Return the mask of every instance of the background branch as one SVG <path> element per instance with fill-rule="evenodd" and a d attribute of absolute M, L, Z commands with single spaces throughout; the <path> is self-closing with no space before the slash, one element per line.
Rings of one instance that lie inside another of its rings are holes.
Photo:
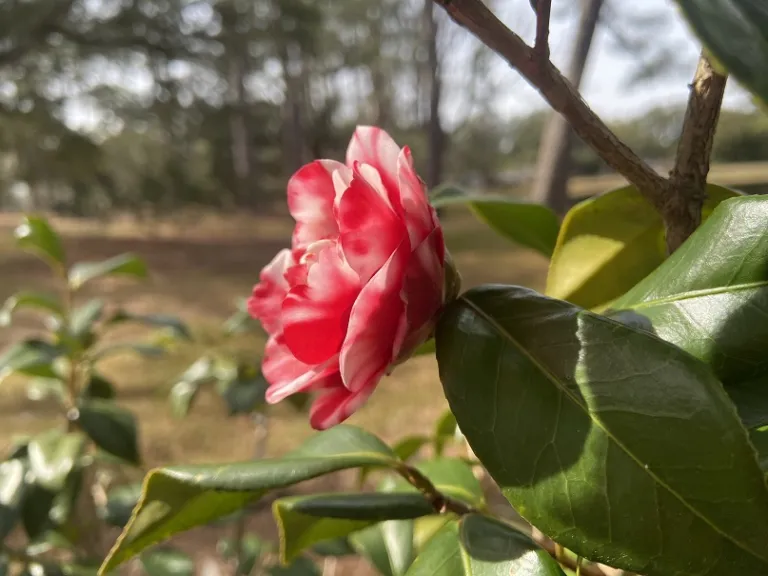
<path fill-rule="evenodd" d="M 551 0 L 536 0 L 533 3 L 537 18 L 535 43 L 534 50 L 538 58 L 543 59 L 549 59 L 550 52 L 549 45 L 549 32 L 551 13 Z"/>
<path fill-rule="evenodd" d="M 700 224 L 702 208 L 706 197 L 706 181 L 710 166 L 710 160 L 713 142 L 728 77 L 715 71 L 707 56 L 702 52 L 691 86 L 689 99 L 681 135 L 678 146 L 675 166 L 670 176 L 670 201 L 667 209 L 674 217 L 667 219 L 667 245 L 670 253 L 679 247 Z"/>

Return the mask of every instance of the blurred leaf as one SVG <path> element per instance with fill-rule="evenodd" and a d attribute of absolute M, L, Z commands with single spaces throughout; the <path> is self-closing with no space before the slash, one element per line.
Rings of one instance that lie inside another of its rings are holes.
<path fill-rule="evenodd" d="M 411 356 L 415 357 L 425 355 L 434 355 L 435 351 L 435 341 L 433 337 L 425 342 L 418 346 Z"/>
<path fill-rule="evenodd" d="M 292 564 L 285 566 L 274 565 L 267 568 L 267 574 L 270 576 L 321 576 L 322 572 L 308 557 L 299 557 Z"/>
<path fill-rule="evenodd" d="M 12 317 L 14 313 L 20 310 L 28 308 L 47 312 L 58 318 L 64 315 L 58 298 L 53 296 L 41 293 L 24 291 L 16 294 L 8 298 L 0 311 L 0 326 L 10 326 L 12 322 Z"/>
<path fill-rule="evenodd" d="M 174 337 L 192 341 L 192 336 L 188 327 L 178 318 L 174 316 L 158 314 L 143 315 L 131 313 L 124 310 L 118 310 L 108 321 L 109 324 L 118 324 L 126 322 L 134 322 L 157 328 L 167 329 L 172 333 Z"/>
<path fill-rule="evenodd" d="M 68 275 L 70 287 L 75 290 L 80 288 L 84 284 L 89 281 L 100 277 L 121 275 L 139 278 L 145 278 L 147 275 L 147 269 L 145 263 L 139 257 L 132 254 L 124 254 L 99 262 L 82 262 L 74 264 L 70 269 Z"/>
<path fill-rule="evenodd" d="M 224 383 L 224 387 L 221 393 L 228 406 L 230 415 L 250 413 L 266 404 L 265 394 L 269 384 L 260 371 L 248 366 L 239 366 L 238 375 L 234 380 Z"/>
<path fill-rule="evenodd" d="M 514 242 L 533 249 L 548 257 L 553 253 L 559 230 L 559 222 L 557 216 L 547 207 L 537 204 L 522 202 L 499 196 L 469 194 L 454 186 L 449 185 L 433 190 L 430 200 L 435 209 L 457 204 L 465 204 L 477 217 L 500 235 Z"/>
<path fill-rule="evenodd" d="M 403 461 L 407 461 L 417 454 L 421 448 L 430 442 L 430 438 L 423 436 L 409 436 L 400 440 L 393 446 L 393 450 L 398 457 Z"/>
<path fill-rule="evenodd" d="M 431 514 L 435 512 L 429 501 L 421 493 L 349 493 L 343 494 L 312 495 L 278 499 L 273 506 L 273 511 L 280 533 L 281 558 L 285 561 L 290 561 L 306 549 L 322 541 L 344 537 L 383 520 L 395 520 L 412 519 Z"/>
<path fill-rule="evenodd" d="M 435 425 L 434 444 L 435 452 L 438 456 L 442 454 L 446 443 L 451 440 L 456 436 L 457 427 L 456 418 L 450 410 L 447 410 L 438 420 Z"/>
<path fill-rule="evenodd" d="M 667 256 L 662 218 L 633 186 L 627 186 L 579 203 L 569 211 L 563 222 L 552 259 L 547 279 L 546 295 L 563 299 L 585 308 L 596 308 L 606 305 L 623 294 L 664 262 Z M 708 196 L 703 213 L 704 220 L 719 203 L 740 193 L 719 186 L 707 185 Z"/>
<path fill-rule="evenodd" d="M 384 576 L 401 576 L 405 574 L 412 562 L 414 557 L 413 540 L 414 520 L 393 520 L 383 522 L 357 532 L 349 537 L 349 541 L 359 554 L 363 556 Z"/>
<path fill-rule="evenodd" d="M 61 267 L 65 262 L 65 252 L 60 238 L 45 219 L 41 217 L 28 215 L 24 217 L 21 224 L 14 231 L 17 246 L 22 249 L 30 251 L 41 257 L 50 264 Z"/>
<path fill-rule="evenodd" d="M 25 480 L 26 466 L 22 460 L 15 459 L 0 463 L 0 544 L 14 530 L 19 518 L 19 511 L 26 488 Z"/>
<path fill-rule="evenodd" d="M 239 301 L 237 306 L 238 310 L 231 316 L 227 320 L 224 325 L 224 332 L 228 335 L 254 331 L 255 329 L 259 327 L 259 323 L 253 318 L 251 316 L 247 309 L 247 299 L 243 299 Z"/>
<path fill-rule="evenodd" d="M 62 490 L 68 476 L 77 465 L 85 447 L 85 440 L 82 434 L 76 433 L 63 433 L 59 430 L 52 429 L 33 437 L 28 446 L 28 456 L 30 471 L 34 476 L 34 482 L 42 487 L 54 492 Z"/>
<path fill-rule="evenodd" d="M 14 372 L 18 372 L 28 376 L 36 376 L 44 378 L 58 378 L 59 376 L 54 369 L 53 363 L 61 354 L 61 350 L 57 347 L 43 341 L 35 339 L 29 339 L 24 341 L 15 343 L 0 356 L 0 379 L 4 378 Z"/>
<path fill-rule="evenodd" d="M 7 576 L 10 571 L 10 563 L 9 558 L 5 555 L 0 555 L 0 576 Z"/>
<path fill-rule="evenodd" d="M 131 412 L 111 402 L 100 399 L 85 399 L 78 404 L 79 417 L 77 423 L 99 448 L 132 464 L 139 464 L 141 460 L 139 453 L 136 418 Z"/>
<path fill-rule="evenodd" d="M 59 400 L 64 400 L 66 397 L 66 392 L 64 384 L 60 379 L 42 378 L 37 377 L 30 380 L 27 384 L 27 397 L 33 401 L 40 401 L 53 397 Z"/>
<path fill-rule="evenodd" d="M 284 400 L 296 410 L 300 412 L 306 412 L 309 408 L 313 399 L 309 393 L 300 393 L 302 392 L 293 394 Z"/>
<path fill-rule="evenodd" d="M 271 489 L 283 487 L 340 470 L 369 465 L 388 467 L 398 466 L 398 461 L 390 448 L 377 438 L 360 429 L 345 425 L 340 425 L 313 436 L 298 449 L 281 458 L 222 465 L 173 467 L 154 470 L 146 477 L 142 499 L 118 543 L 112 550 L 102 566 L 101 572 L 105 574 L 147 547 L 160 542 L 175 534 L 207 523 L 241 509 L 249 503 L 260 498 Z"/>
<path fill-rule="evenodd" d="M 185 553 L 175 549 L 169 548 L 158 548 L 144 553 L 139 556 L 141 564 L 148 576 L 194 576 L 195 572 L 195 565 L 193 559 Z"/>
<path fill-rule="evenodd" d="M 94 353 L 92 359 L 94 363 L 105 358 L 127 352 L 133 352 L 145 357 L 158 357 L 164 355 L 166 351 L 162 347 L 141 343 L 119 343 L 106 346 Z"/>
<path fill-rule="evenodd" d="M 33 540 L 39 536 L 46 530 L 52 527 L 52 523 L 49 514 L 55 498 L 56 494 L 48 490 L 37 484 L 28 484 L 22 500 L 21 511 L 21 515 L 24 528 L 29 538 Z"/>
<path fill-rule="evenodd" d="M 763 0 L 677 0 L 694 31 L 717 59 L 723 65 L 748 89 L 768 103 L 768 79 L 765 73 L 768 68 L 768 10 Z"/>
<path fill-rule="evenodd" d="M 172 413 L 177 417 L 183 417 L 188 413 L 199 391 L 201 386 L 215 379 L 216 375 L 216 364 L 210 357 L 204 356 L 194 362 L 181 376 L 176 384 L 172 387 L 169 398 L 171 405 Z"/>
<path fill-rule="evenodd" d="M 357 553 L 346 538 L 335 538 L 337 539 L 326 540 L 319 542 L 313 546 L 311 551 L 315 554 L 320 556 L 339 557 L 354 555 Z"/>
<path fill-rule="evenodd" d="M 572 551 L 622 569 L 653 575 L 674 573 L 684 576 L 707 572 L 712 576 L 758 573 L 768 570 L 768 550 L 760 543 L 768 541 L 768 491 L 747 436 L 723 387 L 706 366 L 680 349 L 649 334 L 520 287 L 488 286 L 470 290 L 446 309 L 437 328 L 437 357 L 446 397 L 471 448 L 513 505 L 528 521 Z M 687 535 L 685 546 L 670 548 L 659 544 L 658 533 Z M 711 480 L 701 492 L 703 469 Z"/>
<path fill-rule="evenodd" d="M 102 376 L 96 373 L 90 373 L 88 382 L 81 392 L 81 397 L 85 399 L 100 399 L 109 400 L 114 398 L 116 394 L 115 388 L 113 384 Z"/>
<path fill-rule="evenodd" d="M 98 565 L 87 565 L 83 564 L 67 563 L 60 566 L 62 572 L 64 576 L 96 576 L 98 571 Z"/>
<path fill-rule="evenodd" d="M 264 542 L 257 536 L 253 534 L 245 534 L 240 541 L 240 557 L 237 561 L 237 574 L 247 575 L 251 573 L 256 563 L 262 556 L 270 551 L 270 544 Z M 233 538 L 226 538 L 220 540 L 217 545 L 217 551 L 225 559 L 231 560 L 235 559 L 238 551 Z"/>
<path fill-rule="evenodd" d="M 49 512 L 49 517 L 66 541 L 70 536 L 75 543 L 79 538 L 87 537 L 75 530 L 71 534 L 67 534 L 67 528 L 66 524 L 70 521 L 73 515 L 78 497 L 81 493 L 83 486 L 83 467 L 77 466 L 65 477 L 63 487 L 55 493 Z M 45 539 L 50 541 L 52 534 L 48 534 Z M 60 546 L 59 541 L 55 545 Z"/>
<path fill-rule="evenodd" d="M 107 496 L 106 506 L 101 509 L 100 513 L 104 521 L 114 526 L 124 527 L 129 520 L 133 509 L 138 502 L 141 495 L 142 484 L 126 484 L 111 489 Z"/>
<path fill-rule="evenodd" d="M 69 329 L 71 334 L 76 338 L 80 338 L 92 331 L 94 325 L 102 316 L 105 304 L 103 300 L 97 299 L 92 299 L 74 310 L 71 315 Z"/>

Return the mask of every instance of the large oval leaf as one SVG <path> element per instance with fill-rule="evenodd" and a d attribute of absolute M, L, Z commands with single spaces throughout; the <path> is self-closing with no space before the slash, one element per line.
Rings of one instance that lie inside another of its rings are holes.
<path fill-rule="evenodd" d="M 619 297 L 664 262 L 666 255 L 663 222 L 658 213 L 633 186 L 628 186 L 582 202 L 569 211 L 563 222 L 548 274 L 546 294 L 587 308 L 597 308 Z M 718 186 L 708 185 L 708 198 L 702 215 L 705 219 L 719 203 L 740 193 Z"/>
<path fill-rule="evenodd" d="M 768 574 L 768 491 L 753 449 L 723 388 L 706 366 L 674 346 L 646 332 L 628 327 L 571 305 L 516 287 L 491 286 L 472 290 L 448 307 L 437 328 L 437 353 L 442 382 L 451 407 L 471 447 L 520 514 L 552 538 L 586 558 L 651 576 L 708 574 L 712 576 Z"/>
<path fill-rule="evenodd" d="M 146 478 L 141 499 L 123 533 L 100 569 L 101 574 L 105 574 L 147 547 L 165 540 L 175 534 L 210 522 L 239 510 L 271 489 L 280 488 L 336 471 L 368 465 L 396 467 L 400 462 L 388 447 L 375 437 L 355 427 L 340 425 L 313 437 L 297 450 L 281 458 L 241 463 L 201 466 L 172 467 L 154 470 Z"/>
<path fill-rule="evenodd" d="M 653 331 L 662 338 L 682 348 L 708 364 L 727 387 L 748 382 L 746 399 L 748 404 L 767 394 L 757 395 L 756 381 L 768 379 L 768 267 L 768 198 L 761 196 L 731 199 L 717 208 L 711 217 L 660 267 L 612 305 L 612 316 L 618 320 Z M 753 405 L 745 408 L 753 411 L 758 408 Z"/>
<path fill-rule="evenodd" d="M 768 5 L 762 0 L 677 0 L 693 29 L 719 61 L 741 82 L 750 90 L 768 102 L 768 34 Z"/>
<path fill-rule="evenodd" d="M 548 257 L 552 255 L 559 230 L 559 222 L 557 216 L 548 208 L 542 205 L 518 201 L 500 196 L 480 195 L 468 194 L 454 186 L 447 186 L 433 191 L 430 200 L 433 206 L 439 208 L 457 204 L 466 205 L 477 217 L 500 235 L 514 242 L 533 249 Z"/>
<path fill-rule="evenodd" d="M 64 249 L 60 238 L 50 225 L 46 219 L 38 216 L 28 215 L 23 220 L 21 224 L 15 229 L 14 234 L 18 247 L 33 252 L 51 264 L 57 267 L 63 266 L 66 258 Z"/>

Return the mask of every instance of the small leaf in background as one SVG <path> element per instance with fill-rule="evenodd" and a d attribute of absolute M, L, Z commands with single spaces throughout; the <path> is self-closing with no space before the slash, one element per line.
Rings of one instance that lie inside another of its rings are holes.
<path fill-rule="evenodd" d="M 408 461 L 418 453 L 422 447 L 426 446 L 430 441 L 429 437 L 416 435 L 406 437 L 397 442 L 392 448 L 395 454 L 403 461 Z"/>
<path fill-rule="evenodd" d="M 220 465 L 171 467 L 153 470 L 147 477 L 144 484 L 143 497 L 118 542 L 102 565 L 101 573 L 106 574 L 147 547 L 165 540 L 175 534 L 208 523 L 237 511 L 261 497 L 270 490 L 291 485 L 337 471 L 369 465 L 396 467 L 400 462 L 389 447 L 373 435 L 349 425 L 340 425 L 313 436 L 298 449 L 279 458 Z"/>
<path fill-rule="evenodd" d="M 156 314 L 150 314 L 146 315 L 130 313 L 124 310 L 119 310 L 108 320 L 108 324 L 114 325 L 129 322 L 133 322 L 156 328 L 166 329 L 176 338 L 187 340 L 192 340 L 192 336 L 188 327 L 179 318 L 170 315 Z"/>
<path fill-rule="evenodd" d="M 440 493 L 450 497 L 464 502 L 476 508 L 482 509 L 485 505 L 485 497 L 479 481 L 475 476 L 470 465 L 458 458 L 439 458 L 420 462 L 415 467 L 430 480 Z"/>
<path fill-rule="evenodd" d="M 394 520 L 413 519 L 436 513 L 428 500 L 421 493 L 348 493 L 346 494 L 321 494 L 278 499 L 273 506 L 273 511 L 280 534 L 281 558 L 288 562 L 305 550 L 325 540 L 342 538 L 384 520 Z"/>
<path fill-rule="evenodd" d="M 28 376 L 36 376 L 44 378 L 55 378 L 59 377 L 53 366 L 54 362 L 62 353 L 58 347 L 37 339 L 30 339 L 11 345 L 0 357 L 0 380 L 14 372 L 18 372 Z"/>
<path fill-rule="evenodd" d="M 37 484 L 27 484 L 22 501 L 21 508 L 21 516 L 24 529 L 30 539 L 34 540 L 47 530 L 53 526 L 49 514 L 56 496 L 54 492 L 48 490 Z"/>
<path fill-rule="evenodd" d="M 14 231 L 17 246 L 22 249 L 30 251 L 41 257 L 50 264 L 61 267 L 65 262 L 65 252 L 59 236 L 52 228 L 45 218 L 29 215 L 24 217 L 21 224 Z"/>
<path fill-rule="evenodd" d="M 447 410 L 438 420 L 435 425 L 434 441 L 434 446 L 435 452 L 438 456 L 442 454 L 446 443 L 455 438 L 457 430 L 456 418 L 450 410 Z"/>
<path fill-rule="evenodd" d="M 93 442 L 101 449 L 130 463 L 139 464 L 141 460 L 139 454 L 136 417 L 129 411 L 109 401 L 98 399 L 88 399 L 81 401 L 78 405 L 79 416 L 77 420 L 78 424 Z"/>
<path fill-rule="evenodd" d="M 355 555 L 356 552 L 347 538 L 335 538 L 337 539 L 323 540 L 312 547 L 311 552 L 319 556 L 340 557 Z"/>
<path fill-rule="evenodd" d="M 358 553 L 364 557 L 384 576 L 403 576 L 406 572 L 414 559 L 413 536 L 414 525 L 413 520 L 393 520 L 383 522 L 362 530 L 350 536 L 349 541 Z"/>
<path fill-rule="evenodd" d="M 458 204 L 465 205 L 482 221 L 500 235 L 514 242 L 533 249 L 548 257 L 552 255 L 557 239 L 559 228 L 558 218 L 553 211 L 542 205 L 517 201 L 504 197 L 466 193 L 454 185 L 447 185 L 434 190 L 430 195 L 430 202 L 436 209 Z"/>
<path fill-rule="evenodd" d="M 250 413 L 266 405 L 265 396 L 269 383 L 258 368 L 246 365 L 239 365 L 235 379 L 221 382 L 219 390 L 228 407 L 230 415 Z"/>
<path fill-rule="evenodd" d="M 80 394 L 83 399 L 100 399 L 109 400 L 114 398 L 116 394 L 114 385 L 108 380 L 99 374 L 97 373 L 91 373 L 87 383 Z"/>
<path fill-rule="evenodd" d="M 266 572 L 270 576 L 321 576 L 322 572 L 314 563 L 313 561 L 306 557 L 301 557 L 296 559 L 293 563 L 287 566 L 281 566 L 277 565 L 268 567 Z"/>
<path fill-rule="evenodd" d="M 103 300 L 99 299 L 92 299 L 77 308 L 73 311 L 70 319 L 69 330 L 73 337 L 80 338 L 89 333 L 93 330 L 94 325 L 102 316 L 105 304 Z"/>
<path fill-rule="evenodd" d="M 192 558 L 184 552 L 171 548 L 159 548 L 143 553 L 139 558 L 142 566 L 149 576 L 194 576 L 195 572 L 195 564 Z"/>
<path fill-rule="evenodd" d="M 75 263 L 70 269 L 68 275 L 70 287 L 75 290 L 78 289 L 87 282 L 100 277 L 121 275 L 139 278 L 143 278 L 147 277 L 147 268 L 145 263 L 138 256 L 131 254 L 124 254 L 99 262 L 85 262 Z"/>
<path fill-rule="evenodd" d="M 0 310 L 0 326 L 10 326 L 12 322 L 12 317 L 14 313 L 21 310 L 30 309 L 46 312 L 58 318 L 62 316 L 63 312 L 59 300 L 54 296 L 41 293 L 24 291 L 17 293 L 7 299 Z"/>
<path fill-rule="evenodd" d="M 133 509 L 138 502 L 141 495 L 142 485 L 138 484 L 128 484 L 115 487 L 108 491 L 106 505 L 99 510 L 100 514 L 104 521 L 114 526 L 123 527 L 129 520 Z"/>
<path fill-rule="evenodd" d="M 235 559 L 238 552 L 238 548 L 235 544 L 234 540 L 230 538 L 221 539 L 217 544 L 217 552 L 224 558 L 230 560 L 234 560 L 237 564 L 236 574 L 245 575 L 249 575 L 260 558 L 271 551 L 271 545 L 263 541 L 257 536 L 253 534 L 246 534 L 241 538 L 239 550 L 240 557 Z"/>
<path fill-rule="evenodd" d="M 762 0 L 676 0 L 694 31 L 722 65 L 747 88 L 761 98 L 764 102 L 768 102 L 768 79 L 765 73 L 768 67 L 768 13 Z"/>
<path fill-rule="evenodd" d="M 27 384 L 26 390 L 28 398 L 32 401 L 42 401 L 50 398 L 54 398 L 60 401 L 66 399 L 66 392 L 64 384 L 61 379 L 43 378 L 32 378 Z"/>
<path fill-rule="evenodd" d="M 666 260 L 666 249 L 662 218 L 632 185 L 581 202 L 570 210 L 564 219 L 553 255 L 547 279 L 546 294 L 589 309 L 602 307 L 621 296 Z M 740 195 L 735 191 L 708 184 L 707 191 L 708 196 L 703 213 L 704 220 L 721 201 Z"/>
<path fill-rule="evenodd" d="M 94 363 L 105 358 L 126 353 L 134 353 L 144 357 L 153 358 L 159 357 L 164 355 L 166 351 L 163 347 L 142 343 L 119 343 L 106 346 L 93 353 L 92 360 Z"/>
<path fill-rule="evenodd" d="M 19 458 L 0 463 L 0 544 L 14 530 L 19 518 L 19 511 L 26 487 L 25 481 L 26 467 L 25 463 Z"/>
<path fill-rule="evenodd" d="M 206 384 L 212 381 L 216 378 L 216 364 L 213 359 L 207 356 L 203 356 L 194 362 L 181 376 L 171 390 L 169 398 L 173 415 L 177 417 L 183 417 L 188 413 L 202 385 Z"/>
<path fill-rule="evenodd" d="M 433 337 L 416 348 L 412 355 L 412 357 L 427 355 L 434 355 L 435 351 L 435 341 Z"/>
<path fill-rule="evenodd" d="M 241 299 L 237 304 L 237 311 L 227 319 L 224 325 L 224 333 L 228 335 L 237 334 L 254 331 L 260 326 L 259 322 L 253 318 L 251 316 L 247 309 L 247 299 Z"/>
<path fill-rule="evenodd" d="M 59 430 L 53 429 L 34 437 L 27 446 L 30 471 L 34 476 L 34 482 L 44 488 L 56 492 L 62 489 L 69 475 L 77 465 L 85 447 L 85 440 L 82 434 L 76 433 L 64 433 Z"/>

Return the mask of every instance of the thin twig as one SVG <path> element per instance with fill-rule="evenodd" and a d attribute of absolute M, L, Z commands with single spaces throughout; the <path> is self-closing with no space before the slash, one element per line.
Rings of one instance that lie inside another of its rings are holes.
<path fill-rule="evenodd" d="M 713 67 L 706 54 L 702 52 L 692 83 L 681 136 L 678 146 L 675 166 L 670 176 L 670 202 L 668 209 L 675 216 L 667 220 L 667 245 L 670 253 L 677 249 L 700 224 L 702 207 L 706 197 L 706 181 L 710 166 L 710 160 L 713 142 L 728 77 L 719 73 Z"/>
<path fill-rule="evenodd" d="M 539 61 L 548 60 L 550 55 L 549 42 L 549 34 L 551 11 L 551 0 L 536 0 L 535 5 L 535 9 L 537 18 L 536 27 L 536 34 L 534 48 L 534 54 Z"/>

